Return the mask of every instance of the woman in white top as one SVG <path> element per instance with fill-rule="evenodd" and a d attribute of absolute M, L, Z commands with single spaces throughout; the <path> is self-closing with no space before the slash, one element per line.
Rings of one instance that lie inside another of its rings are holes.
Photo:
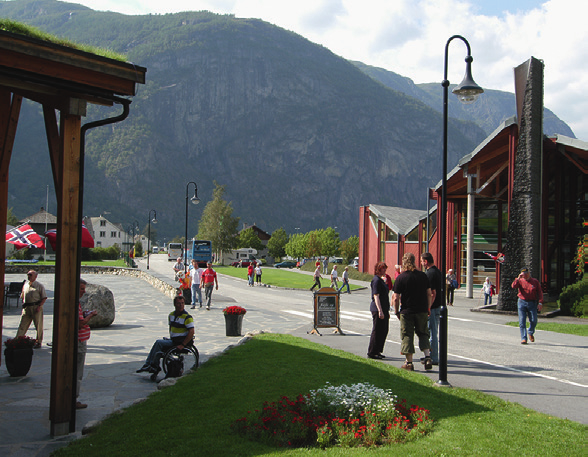
<path fill-rule="evenodd" d="M 493 286 L 489 278 L 490 277 L 486 277 L 485 281 L 483 284 L 483 291 L 485 299 L 484 304 L 485 307 L 488 304 L 492 304 L 492 300 Z"/>

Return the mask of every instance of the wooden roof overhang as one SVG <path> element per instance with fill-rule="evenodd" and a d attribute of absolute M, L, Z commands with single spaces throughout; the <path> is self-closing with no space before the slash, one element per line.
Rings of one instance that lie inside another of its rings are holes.
<path fill-rule="evenodd" d="M 472 152 L 461 159 L 458 164 L 449 174 L 447 180 L 447 200 L 458 200 L 467 198 L 468 188 L 468 175 L 474 175 L 474 190 L 477 197 L 506 201 L 508 197 L 508 188 L 509 158 L 515 147 L 518 130 L 515 119 L 512 118 L 506 121 Z M 441 184 L 437 185 L 436 191 L 440 194 Z"/>
<path fill-rule="evenodd" d="M 77 347 L 77 334 L 81 237 L 81 212 L 83 200 L 84 136 L 87 129 L 123 120 L 128 113 L 130 101 L 126 97 L 136 94 L 136 85 L 145 83 L 145 68 L 41 40 L 7 32 L 0 31 L 0 228 L 6 228 L 9 166 L 22 102 L 24 97 L 42 105 L 57 201 L 57 222 L 58 244 L 56 255 L 50 407 L 51 435 L 56 436 L 75 431 L 75 359 Z M 123 106 L 123 115 L 81 125 L 81 118 L 86 115 L 87 103 L 111 106 L 116 103 Z M 5 243 L 0 243 L 0 276 L 5 277 Z M 0 307 L 0 338 L 2 330 L 2 307 Z M 3 297 L 3 289 L 0 289 L 0 303 Z M 60 111 L 59 120 L 55 111 Z"/>
<path fill-rule="evenodd" d="M 63 106 L 65 98 L 70 98 L 84 100 L 90 103 L 112 105 L 115 98 L 119 96 L 131 96 L 136 94 L 136 85 L 145 83 L 145 68 L 128 63 L 107 58 L 61 45 L 7 32 L 0 31 L 0 86 L 8 88 L 13 92 L 45 105 L 50 105 L 58 109 L 62 108 L 67 111 L 69 105 Z"/>

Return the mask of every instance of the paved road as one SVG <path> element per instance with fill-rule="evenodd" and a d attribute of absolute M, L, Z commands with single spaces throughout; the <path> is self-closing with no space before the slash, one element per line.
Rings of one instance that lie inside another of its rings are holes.
<path fill-rule="evenodd" d="M 166 316 L 172 309 L 171 299 L 139 279 L 110 275 L 83 275 L 89 282 L 108 286 L 114 293 L 117 307 L 115 324 L 106 329 L 93 330 L 90 342 L 80 400 L 89 404 L 88 409 L 77 412 L 76 434 L 62 439 L 50 439 L 48 415 L 49 399 L 50 348 L 36 349 L 31 372 L 24 378 L 9 378 L 3 361 L 0 370 L 0 456 L 45 456 L 79 434 L 83 426 L 130 404 L 156 390 L 156 386 L 146 375 L 134 373 L 142 363 L 153 341 L 167 333 Z M 453 386 L 474 388 L 552 415 L 588 424 L 586 409 L 586 338 L 538 331 L 535 344 L 520 346 L 517 328 L 503 325 L 515 317 L 469 312 L 474 300 L 457 297 L 455 306 L 450 310 L 448 352 L 449 356 L 448 379 Z M 341 295 L 341 311 L 343 335 L 335 335 L 324 329 L 322 336 L 307 333 L 312 329 L 312 293 L 305 291 L 248 286 L 244 280 L 221 276 L 219 291 L 214 293 L 212 310 L 191 310 L 196 321 L 196 340 L 202 362 L 240 339 L 225 336 L 222 308 L 235 302 L 247 308 L 243 331 L 262 330 L 293 334 L 365 357 L 371 326 L 368 290 Z M 403 363 L 399 353 L 399 325 L 393 318 L 385 352 L 390 358 L 385 362 L 398 367 Z M 53 275 L 40 275 L 39 279 L 47 287 L 50 298 L 45 306 L 45 343 L 52 339 Z M 153 255 L 150 261 L 150 273 L 172 281 L 171 265 L 163 255 Z M 3 339 L 14 335 L 20 319 L 20 311 L 5 308 Z M 433 372 L 423 373 L 436 380 L 438 376 L 436 366 Z M 23 279 L 15 275 L 7 275 L 6 281 Z M 140 268 L 145 269 L 145 262 L 140 262 Z"/>

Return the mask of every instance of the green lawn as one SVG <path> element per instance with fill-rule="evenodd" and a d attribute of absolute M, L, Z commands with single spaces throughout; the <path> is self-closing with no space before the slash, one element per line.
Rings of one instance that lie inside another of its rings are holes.
<path fill-rule="evenodd" d="M 493 456 L 503 455 L 584 456 L 587 427 L 579 423 L 548 416 L 486 394 L 467 389 L 435 387 L 429 378 L 416 372 L 409 372 L 289 335 L 263 334 L 210 360 L 195 372 L 180 379 L 176 385 L 150 395 L 148 399 L 106 419 L 91 435 L 57 451 L 55 456 L 106 456 L 110 457 L 155 456 L 312 456 L 389 455 L 440 456 L 444 455 Z M 327 381 L 334 385 L 368 382 L 378 387 L 392 389 L 398 397 L 428 409 L 435 422 L 433 433 L 406 444 L 370 449 L 292 449 L 276 448 L 250 441 L 231 432 L 230 424 L 253 409 L 261 407 L 264 401 L 277 401 L 284 395 L 291 397 L 324 386 Z"/>
<path fill-rule="evenodd" d="M 274 286 L 298 289 L 309 289 L 314 283 L 313 276 L 299 273 L 293 269 L 262 268 L 262 283 Z M 215 266 L 214 269 L 219 273 L 247 280 L 247 268 L 240 268 L 228 266 Z M 330 287 L 330 275 L 323 275 L 321 282 L 321 287 Z M 350 284 L 351 290 L 356 290 L 362 287 Z M 341 280 L 338 284 L 341 285 Z"/>
<path fill-rule="evenodd" d="M 582 336 L 588 336 L 588 324 L 571 324 L 567 323 L 545 322 L 538 322 L 536 329 L 540 330 L 549 331 L 560 333 L 577 335 Z M 517 327 L 519 326 L 519 322 L 508 322 L 506 325 Z"/>

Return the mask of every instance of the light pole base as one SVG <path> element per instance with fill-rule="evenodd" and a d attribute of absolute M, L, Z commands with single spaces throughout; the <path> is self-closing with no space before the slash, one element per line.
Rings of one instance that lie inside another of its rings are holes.
<path fill-rule="evenodd" d="M 434 385 L 434 386 L 439 387 L 443 387 L 452 388 L 451 384 L 447 381 L 438 380 Z"/>

